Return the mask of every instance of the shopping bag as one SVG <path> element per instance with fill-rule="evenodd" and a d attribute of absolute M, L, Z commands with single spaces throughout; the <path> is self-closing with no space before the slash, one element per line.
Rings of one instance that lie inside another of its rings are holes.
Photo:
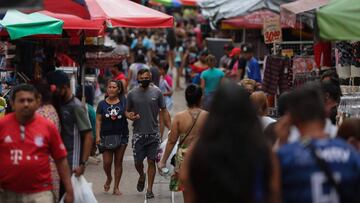
<path fill-rule="evenodd" d="M 71 180 L 73 188 L 74 194 L 74 203 L 97 203 L 97 201 L 92 191 L 92 184 L 87 182 L 84 176 L 82 175 L 79 177 L 74 176 L 76 175 L 72 175 Z M 65 194 L 62 198 L 60 202 L 60 203 L 64 203 Z"/>
<path fill-rule="evenodd" d="M 176 154 L 178 146 L 179 141 L 178 140 L 174 147 L 166 163 L 166 167 L 169 169 L 170 173 L 173 173 L 174 167 L 169 163 L 171 162 L 171 158 Z M 161 143 L 159 148 L 157 158 L 158 156 L 159 162 L 162 157 L 164 152 L 165 152 L 165 149 L 167 144 L 168 138 L 166 139 Z"/>

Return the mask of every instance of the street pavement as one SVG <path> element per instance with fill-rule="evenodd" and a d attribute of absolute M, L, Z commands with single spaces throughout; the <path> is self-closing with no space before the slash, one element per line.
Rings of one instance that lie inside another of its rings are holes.
<path fill-rule="evenodd" d="M 92 161 L 88 164 L 86 169 L 85 176 L 86 179 L 93 184 L 93 191 L 99 203 L 140 203 L 145 202 L 145 195 L 146 187 L 143 193 L 137 192 L 136 187 L 137 181 L 139 177 L 134 166 L 134 162 L 132 154 L 132 150 L 131 145 L 128 145 L 125 155 L 123 163 L 123 173 L 122 178 L 120 184 L 120 190 L 123 194 L 120 196 L 116 196 L 112 195 L 113 182 L 111 188 L 108 193 L 104 193 L 103 186 L 106 180 L 106 177 L 102 167 L 102 161 L 97 165 Z M 146 201 L 149 203 L 171 203 L 171 193 L 169 190 L 169 178 L 165 178 L 161 176 L 157 173 L 153 189 L 156 198 Z M 184 95 L 184 91 L 174 91 L 174 106 L 171 112 L 172 116 L 177 112 L 184 110 L 186 108 L 186 104 Z M 175 197 L 174 199 L 176 203 L 183 202 L 182 195 L 181 193 L 175 193 Z M 131 131 L 133 127 L 130 127 L 130 139 L 132 135 Z M 102 159 L 101 154 L 98 158 Z M 166 138 L 166 132 L 163 137 Z"/>

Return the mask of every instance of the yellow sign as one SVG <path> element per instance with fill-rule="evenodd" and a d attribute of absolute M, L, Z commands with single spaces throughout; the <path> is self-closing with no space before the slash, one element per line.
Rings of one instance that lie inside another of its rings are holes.
<path fill-rule="evenodd" d="M 281 55 L 285 57 L 285 56 L 290 57 L 290 58 L 294 56 L 294 50 L 292 49 L 284 49 L 280 52 L 283 53 Z"/>

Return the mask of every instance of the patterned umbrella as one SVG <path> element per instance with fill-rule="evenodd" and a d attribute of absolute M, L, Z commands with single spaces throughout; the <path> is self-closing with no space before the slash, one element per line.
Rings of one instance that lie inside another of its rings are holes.
<path fill-rule="evenodd" d="M 168 7 L 173 7 L 190 6 L 197 6 L 197 0 L 151 0 L 150 3 L 154 4 L 159 3 L 157 4 L 161 4 Z"/>
<path fill-rule="evenodd" d="M 153 2 L 162 4 L 163 5 L 169 7 L 181 7 L 182 5 L 181 1 L 179 0 L 153 0 Z"/>

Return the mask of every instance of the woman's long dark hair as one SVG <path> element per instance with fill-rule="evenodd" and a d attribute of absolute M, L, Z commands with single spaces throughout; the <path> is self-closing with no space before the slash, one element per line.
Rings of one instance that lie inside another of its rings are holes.
<path fill-rule="evenodd" d="M 269 180 L 271 167 L 270 158 L 270 150 L 262 133 L 260 121 L 258 119 L 255 109 L 250 102 L 247 92 L 235 83 L 226 83 L 216 92 L 213 102 L 210 108 L 210 112 L 202 133 L 191 155 L 189 171 L 190 177 L 190 183 L 194 189 L 195 199 L 195 203 L 216 203 L 241 202 L 245 203 L 262 202 L 266 201 L 269 189 Z"/>

